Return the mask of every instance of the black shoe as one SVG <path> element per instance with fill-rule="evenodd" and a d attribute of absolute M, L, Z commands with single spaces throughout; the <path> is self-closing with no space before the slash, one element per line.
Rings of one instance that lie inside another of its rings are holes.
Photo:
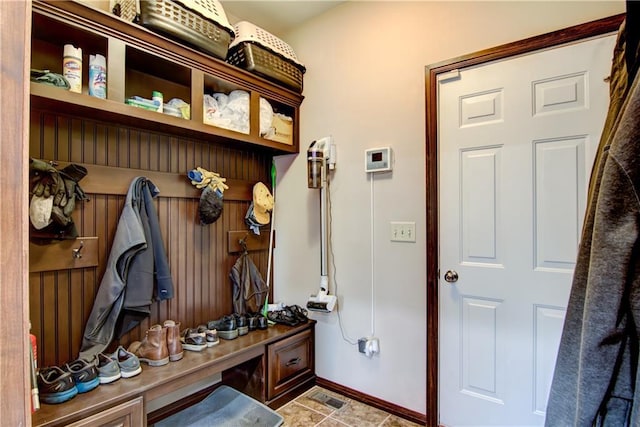
<path fill-rule="evenodd" d="M 249 329 L 246 316 L 243 314 L 236 314 L 232 315 L 234 316 L 238 330 L 238 334 L 239 336 L 246 335 L 249 331 Z"/>
<path fill-rule="evenodd" d="M 258 329 L 262 330 L 266 330 L 268 327 L 268 323 L 267 318 L 263 317 L 265 316 L 260 315 L 257 319 L 258 319 Z"/>
<path fill-rule="evenodd" d="M 40 369 L 37 379 L 40 400 L 45 403 L 50 404 L 62 403 L 69 400 L 78 394 L 78 390 L 70 373 L 64 371 L 57 366 Z"/>
<path fill-rule="evenodd" d="M 227 340 L 231 340 L 237 338 L 238 334 L 238 328 L 236 322 L 235 316 L 223 316 L 221 319 L 209 321 L 207 324 L 208 329 L 216 329 L 220 338 Z"/>
<path fill-rule="evenodd" d="M 258 327 L 258 315 L 250 315 L 247 320 L 248 320 L 248 327 L 249 331 L 253 331 L 257 329 Z"/>

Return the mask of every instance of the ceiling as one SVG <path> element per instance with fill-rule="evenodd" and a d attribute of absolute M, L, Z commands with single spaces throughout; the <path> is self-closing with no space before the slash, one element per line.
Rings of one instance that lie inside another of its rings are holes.
<path fill-rule="evenodd" d="M 281 36 L 306 21 L 344 2 L 340 0 L 266 0 L 259 1 L 231 0 L 222 0 L 221 3 L 230 22 L 235 23 L 239 21 L 248 21 L 277 36 Z"/>

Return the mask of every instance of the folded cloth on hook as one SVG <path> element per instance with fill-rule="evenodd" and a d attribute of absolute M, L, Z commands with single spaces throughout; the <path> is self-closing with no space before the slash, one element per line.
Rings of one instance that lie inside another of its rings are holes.
<path fill-rule="evenodd" d="M 254 202 L 251 203 L 245 215 L 245 223 L 249 228 L 255 235 L 260 235 L 260 228 L 264 225 L 256 220 L 254 212 Z"/>

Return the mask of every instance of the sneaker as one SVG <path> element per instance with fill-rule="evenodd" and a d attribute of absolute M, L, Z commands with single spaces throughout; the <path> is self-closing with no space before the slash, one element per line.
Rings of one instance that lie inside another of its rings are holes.
<path fill-rule="evenodd" d="M 185 328 L 181 333 L 181 337 L 180 337 L 183 349 L 191 351 L 201 351 L 207 347 L 207 343 L 205 335 L 198 333 L 195 329 Z"/>
<path fill-rule="evenodd" d="M 204 335 L 206 339 L 207 347 L 211 347 L 215 345 L 219 344 L 219 340 L 217 332 L 218 331 L 214 329 L 212 330 L 208 329 L 207 326 L 203 325 L 199 325 L 197 328 L 197 332 L 202 335 L 204 334 Z"/>
<path fill-rule="evenodd" d="M 234 339 L 238 337 L 238 330 L 235 317 L 233 316 L 223 316 L 221 319 L 208 321 L 207 325 L 208 329 L 213 330 L 213 329 L 217 330 L 219 336 L 224 339 L 229 340 Z"/>
<path fill-rule="evenodd" d="M 46 368 L 40 369 L 38 373 L 37 380 L 40 400 L 45 403 L 50 404 L 55 404 L 67 401 L 77 395 L 78 390 L 70 373 L 65 371 L 55 366 Z"/>
<path fill-rule="evenodd" d="M 117 350 L 110 356 L 113 359 L 118 363 L 120 370 L 122 378 L 129 378 L 137 375 L 142 372 L 142 368 L 139 361 L 138 357 L 134 354 L 128 351 L 121 346 L 119 346 Z"/>
<path fill-rule="evenodd" d="M 96 357 L 96 363 L 98 372 L 98 376 L 100 384 L 106 384 L 111 383 L 121 378 L 121 374 L 119 366 L 117 361 L 106 355 L 102 353 L 98 353 Z"/>
<path fill-rule="evenodd" d="M 100 384 L 96 367 L 93 363 L 89 363 L 83 359 L 78 359 L 70 363 L 65 364 L 63 369 L 71 374 L 76 386 L 78 393 L 84 393 L 93 390 Z"/>

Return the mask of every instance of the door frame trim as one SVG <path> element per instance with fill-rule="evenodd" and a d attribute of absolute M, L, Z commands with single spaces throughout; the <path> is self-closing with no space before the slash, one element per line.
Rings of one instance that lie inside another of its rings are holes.
<path fill-rule="evenodd" d="M 570 27 L 549 33 L 502 45 L 426 66 L 425 71 L 426 131 L 426 231 L 427 324 L 426 397 L 426 412 L 427 426 L 438 427 L 438 353 L 439 315 L 438 306 L 439 254 L 438 215 L 439 211 L 438 198 L 438 162 L 437 125 L 438 119 L 437 78 L 439 74 L 531 52 L 617 31 L 626 14 L 619 14 L 613 16 Z"/>

